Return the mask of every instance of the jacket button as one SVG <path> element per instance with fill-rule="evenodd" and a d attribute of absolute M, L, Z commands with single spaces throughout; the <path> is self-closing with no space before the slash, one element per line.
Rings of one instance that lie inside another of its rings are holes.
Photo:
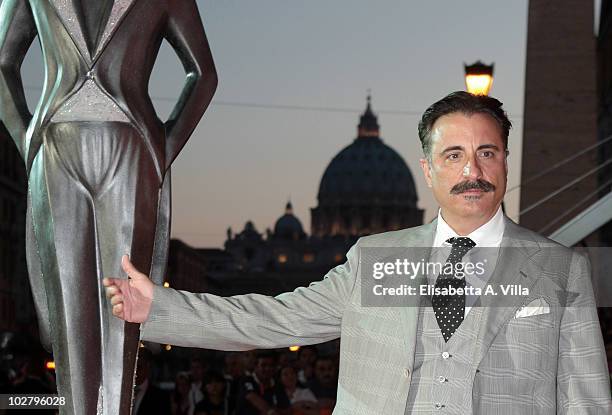
<path fill-rule="evenodd" d="M 443 408 L 444 406 L 443 404 L 439 403 L 435 403 L 435 405 L 434 406 L 436 410 L 439 410 Z"/>
<path fill-rule="evenodd" d="M 404 371 L 404 377 L 408 378 L 410 375 L 410 370 L 409 368 L 405 368 Z"/>
<path fill-rule="evenodd" d="M 448 359 L 450 356 L 449 352 L 445 352 L 447 351 L 443 352 L 441 356 L 442 356 L 443 359 Z"/>

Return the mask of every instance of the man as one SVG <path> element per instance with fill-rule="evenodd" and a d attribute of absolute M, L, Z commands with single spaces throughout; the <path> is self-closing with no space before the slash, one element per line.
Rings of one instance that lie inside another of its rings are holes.
<path fill-rule="evenodd" d="M 308 387 L 313 393 L 322 408 L 332 408 L 334 407 L 337 395 L 337 373 L 335 363 L 333 358 L 329 356 L 321 356 L 316 359 L 314 366 L 314 378 L 308 383 Z"/>
<path fill-rule="evenodd" d="M 236 415 L 278 415 L 276 408 L 278 404 L 278 390 L 275 386 L 274 376 L 276 371 L 276 357 L 273 351 L 260 351 L 258 354 L 255 368 L 252 376 L 245 376 L 241 381 L 238 396 Z"/>
<path fill-rule="evenodd" d="M 338 391 L 334 414 L 395 415 L 414 413 L 489 414 L 607 414 L 610 404 L 609 380 L 586 258 L 516 224 L 502 214 L 501 205 L 507 182 L 507 141 L 511 125 L 498 99 L 456 91 L 427 108 L 420 122 L 419 133 L 425 157 L 420 161 L 426 180 L 441 207 L 436 221 L 414 228 L 363 237 L 348 251 L 346 263 L 331 270 L 322 281 L 273 298 L 259 295 L 247 295 L 228 298 L 174 291 L 155 286 L 124 257 L 123 263 L 132 281 L 105 280 L 115 315 L 128 321 L 143 322 L 141 333 L 146 340 L 196 347 L 229 349 L 268 348 L 325 341 L 341 337 Z M 362 302 L 362 289 L 369 275 L 360 276 L 370 248 L 419 248 L 434 252 L 431 247 L 451 249 L 446 263 L 456 267 L 476 245 L 498 251 L 495 269 L 485 282 L 487 286 L 520 285 L 529 292 L 513 296 L 481 296 L 469 306 L 459 290 L 468 288 L 466 279 L 441 274 L 435 279 L 435 288 L 455 288 L 455 294 L 407 295 L 401 307 L 366 307 Z"/>
<path fill-rule="evenodd" d="M 203 382 L 205 374 L 208 368 L 204 361 L 199 357 L 193 357 L 190 362 L 190 372 L 189 370 L 191 385 L 189 395 L 190 409 L 190 413 L 193 413 L 197 404 L 201 402 L 204 398 L 204 382 Z"/>

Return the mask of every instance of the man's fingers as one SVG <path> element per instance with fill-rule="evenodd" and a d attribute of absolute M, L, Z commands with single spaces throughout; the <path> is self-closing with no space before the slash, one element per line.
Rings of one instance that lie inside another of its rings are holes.
<path fill-rule="evenodd" d="M 114 305 L 112 308 L 112 312 L 116 317 L 123 318 L 123 303 L 119 303 L 121 304 Z"/>
<path fill-rule="evenodd" d="M 117 294 L 117 295 L 112 296 L 111 301 L 110 301 L 113 306 L 118 304 L 122 304 L 124 299 L 122 295 L 121 294 Z"/>
<path fill-rule="evenodd" d="M 114 286 L 109 286 L 111 287 L 106 287 L 105 290 L 106 297 L 110 299 L 113 296 L 119 293 L 120 293 L 118 287 Z"/>

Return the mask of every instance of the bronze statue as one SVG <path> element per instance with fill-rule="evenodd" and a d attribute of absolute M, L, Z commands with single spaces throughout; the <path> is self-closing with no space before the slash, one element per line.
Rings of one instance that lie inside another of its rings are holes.
<path fill-rule="evenodd" d="M 120 258 L 126 252 L 139 268 L 151 272 L 160 284 L 166 263 L 169 234 L 170 196 L 169 167 L 193 131 L 211 100 L 217 85 L 216 71 L 195 0 L 4 0 L 0 7 L 0 119 L 13 138 L 26 164 L 29 185 L 27 236 L 28 268 L 38 314 L 43 344 L 52 345 L 57 370 L 59 394 L 67 399 L 61 413 L 82 414 L 130 414 L 134 370 L 139 338 L 139 326 L 113 318 L 110 304 L 105 300 L 101 280 L 104 275 L 121 275 Z M 183 91 L 168 121 L 162 122 L 157 116 L 148 93 L 148 82 L 160 45 L 165 38 L 175 50 L 187 74 Z M 32 115 L 28 110 L 20 74 L 23 58 L 37 35 L 45 62 L 45 79 L 41 97 Z"/>

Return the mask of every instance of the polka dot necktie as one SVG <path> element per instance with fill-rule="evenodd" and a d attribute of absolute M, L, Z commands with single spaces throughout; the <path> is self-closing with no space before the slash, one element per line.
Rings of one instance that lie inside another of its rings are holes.
<path fill-rule="evenodd" d="M 463 321 L 465 312 L 465 293 L 461 295 L 457 294 L 453 295 L 434 294 L 432 298 L 432 304 L 436 319 L 446 343 Z M 450 268 L 455 269 L 455 265 L 460 262 L 467 252 L 476 245 L 474 241 L 466 237 L 455 237 L 449 238 L 446 242 L 452 244 L 451 252 L 444 266 L 443 271 L 438 277 L 435 284 L 436 291 L 454 288 L 466 288 L 465 278 L 455 278 L 454 272 L 445 273 L 444 271 Z"/>

